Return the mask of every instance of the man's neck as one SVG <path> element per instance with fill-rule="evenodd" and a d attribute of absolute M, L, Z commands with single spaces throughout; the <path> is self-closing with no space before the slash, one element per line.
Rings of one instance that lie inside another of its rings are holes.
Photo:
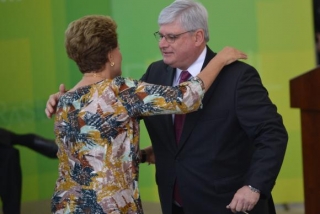
<path fill-rule="evenodd" d="M 201 55 L 206 49 L 206 45 L 205 44 L 195 50 L 193 51 L 192 56 L 189 61 L 191 62 L 182 68 L 178 68 L 176 69 L 185 70 L 189 70 L 189 66 L 190 67 L 195 63 L 196 63 L 199 58 Z"/>
<path fill-rule="evenodd" d="M 193 62 L 193 63 L 188 66 L 189 67 L 184 70 L 188 70 L 192 75 L 193 76 L 195 76 L 200 72 L 204 62 L 206 56 L 207 50 L 207 49 L 208 48 L 204 47 L 201 52 L 200 51 L 197 55 L 197 57 Z M 183 69 L 179 69 L 177 70 L 181 70 Z"/>

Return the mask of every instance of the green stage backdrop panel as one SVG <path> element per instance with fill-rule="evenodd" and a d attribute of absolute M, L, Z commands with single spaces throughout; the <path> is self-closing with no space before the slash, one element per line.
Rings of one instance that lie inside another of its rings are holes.
<path fill-rule="evenodd" d="M 1 19 L 0 24 L 0 46 L 1 58 L 1 79 L 4 80 L 0 87 L 1 95 L 1 113 L 3 114 L 0 121 L 0 126 L 16 131 L 17 133 L 34 132 L 41 134 L 44 127 L 39 129 L 36 126 L 46 120 L 43 113 L 45 99 L 48 97 L 48 92 L 44 92 L 48 85 L 45 83 L 54 80 L 55 74 L 55 67 L 53 51 L 53 41 L 51 17 L 50 1 L 13 1 L 0 1 L 0 8 Z M 38 200 L 44 189 L 39 186 L 37 182 L 42 181 L 42 176 L 47 172 L 40 169 L 40 163 L 47 162 L 47 167 L 56 172 L 56 163 L 53 168 L 50 160 L 40 156 L 31 151 L 18 146 L 21 156 L 21 163 L 23 178 L 22 200 Z M 51 185 L 51 193 L 54 185 L 54 182 L 50 182 L 46 185 Z"/>
<path fill-rule="evenodd" d="M 106 0 L 80 1 L 70 0 L 66 1 L 58 0 L 49 1 L 23 0 L 2 0 L 0 4 L 0 12 L 1 16 L 0 23 L 0 48 L 1 78 L 3 82 L 0 87 L 2 100 L 0 104 L 0 126 L 19 133 L 33 132 L 48 138 L 54 138 L 53 131 L 53 120 L 48 120 L 44 114 L 45 105 L 49 94 L 56 92 L 60 83 L 65 83 L 69 88 L 81 78 L 76 66 L 66 57 L 64 46 L 64 32 L 70 22 L 85 15 L 94 14 L 110 15 L 110 1 Z M 47 199 L 51 197 L 57 175 L 57 160 L 49 159 L 21 146 L 16 146 L 20 150 L 23 178 L 22 201 L 31 201 Z"/>
<path fill-rule="evenodd" d="M 0 87 L 0 92 L 2 99 L 0 103 L 0 126 L 21 133 L 34 132 L 53 139 L 53 120 L 48 120 L 44 114 L 45 103 L 49 94 L 56 92 L 60 83 L 65 83 L 69 89 L 82 77 L 74 63 L 67 58 L 64 48 L 64 32 L 69 22 L 82 16 L 90 14 L 100 14 L 111 15 L 118 23 L 119 40 L 123 58 L 123 75 L 136 78 L 140 78 L 151 62 L 162 58 L 152 33 L 158 30 L 157 18 L 161 9 L 172 2 L 172 0 L 139 0 L 135 1 L 121 0 L 1 0 L 0 5 L 0 71 L 2 83 Z M 209 45 L 213 50 L 218 51 L 227 45 L 235 46 L 249 54 L 247 62 L 257 68 L 272 99 L 283 116 L 290 138 L 288 148 L 283 167 L 273 191 L 276 203 L 295 202 L 303 202 L 300 119 L 298 109 L 290 109 L 289 86 L 290 79 L 315 67 L 314 44 L 313 38 L 311 1 L 267 0 L 238 1 L 232 0 L 202 0 L 209 13 L 210 39 Z M 50 199 L 57 174 L 57 160 L 49 159 L 22 147 L 18 147 L 21 154 L 21 162 L 23 173 L 23 202 Z M 155 166 L 141 165 L 140 184 L 142 200 L 147 201 L 158 201 L 157 188 L 154 180 Z M 150 144 L 147 133 L 142 122 L 141 138 L 141 146 L 144 147 Z"/>

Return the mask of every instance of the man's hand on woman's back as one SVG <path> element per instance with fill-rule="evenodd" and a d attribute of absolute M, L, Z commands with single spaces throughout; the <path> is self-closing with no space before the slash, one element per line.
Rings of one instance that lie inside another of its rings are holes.
<path fill-rule="evenodd" d="M 50 95 L 46 105 L 45 113 L 48 118 L 51 118 L 54 113 L 55 115 L 56 109 L 56 107 L 59 99 L 61 95 L 65 93 L 66 91 L 65 86 L 64 84 L 60 84 L 59 88 L 59 92 L 58 92 L 54 94 Z"/>

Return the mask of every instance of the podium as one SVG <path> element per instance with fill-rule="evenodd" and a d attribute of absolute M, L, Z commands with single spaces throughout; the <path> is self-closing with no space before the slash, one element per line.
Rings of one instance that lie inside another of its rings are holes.
<path fill-rule="evenodd" d="M 291 107 L 296 108 L 300 108 L 301 114 L 302 147 L 303 167 L 304 190 L 305 210 L 305 214 L 316 214 L 320 213 L 320 67 L 318 67 L 290 80 L 290 91 Z"/>

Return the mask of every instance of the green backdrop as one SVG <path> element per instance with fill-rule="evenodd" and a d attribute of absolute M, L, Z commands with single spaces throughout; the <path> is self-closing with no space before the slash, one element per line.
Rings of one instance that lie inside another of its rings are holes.
<path fill-rule="evenodd" d="M 74 63 L 67 58 L 64 48 L 64 32 L 69 22 L 84 15 L 93 14 L 103 14 L 112 16 L 118 23 L 119 39 L 123 56 L 123 75 L 138 78 L 143 74 L 150 62 L 162 58 L 152 33 L 158 30 L 157 19 L 160 10 L 172 2 L 172 0 L 139 0 L 135 1 L 119 0 L 0 0 L 0 72 L 1 76 L 0 93 L 0 126 L 19 133 L 33 132 L 48 138 L 53 138 L 53 121 L 46 118 L 44 112 L 45 105 L 49 94 L 56 92 L 60 83 L 65 83 L 67 88 L 71 88 L 81 77 Z M 257 68 L 269 93 L 271 98 L 282 115 L 289 134 L 289 143 L 284 163 L 273 192 L 276 203 L 303 202 L 301 141 L 299 110 L 290 108 L 289 85 L 289 80 L 294 77 L 315 67 L 315 54 L 312 17 L 312 5 L 311 0 L 254 0 L 246 1 L 224 0 L 202 0 L 209 13 L 210 37 L 209 46 L 217 52 L 225 46 L 234 46 L 248 53 L 249 57 L 248 63 Z M 18 147 L 20 151 L 23 176 L 23 201 L 36 201 L 50 198 L 52 193 L 57 175 L 57 160 L 49 159 L 23 147 Z M 154 166 L 141 165 L 140 186 L 143 201 L 158 201 L 156 185 L 154 181 Z M 142 147 L 149 145 L 149 139 L 143 126 L 142 131 Z"/>

